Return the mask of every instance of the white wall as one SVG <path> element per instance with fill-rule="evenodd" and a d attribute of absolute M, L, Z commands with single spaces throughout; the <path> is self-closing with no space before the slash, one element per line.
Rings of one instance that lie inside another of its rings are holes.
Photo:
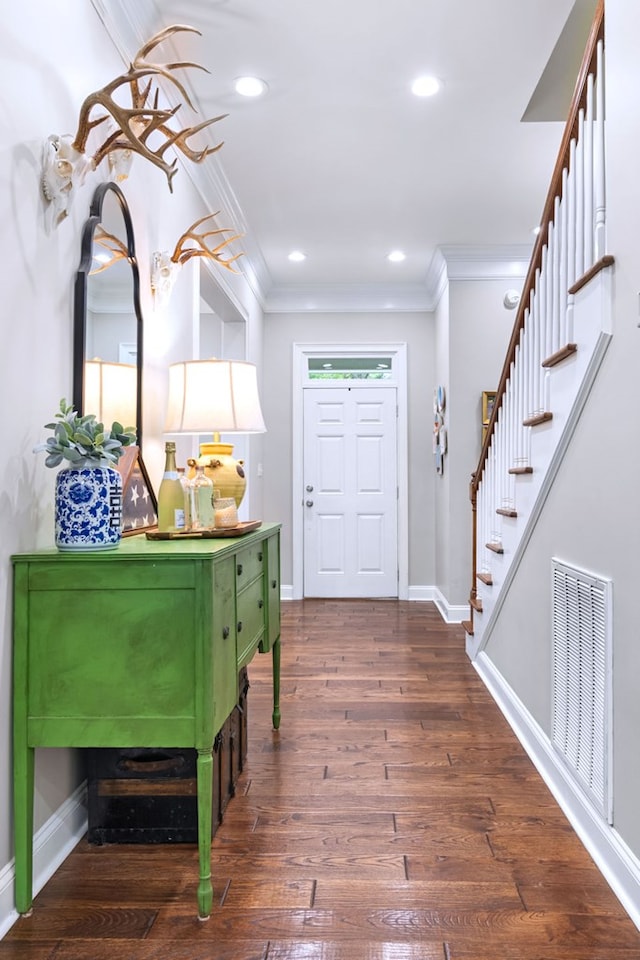
<path fill-rule="evenodd" d="M 445 457 L 442 474 L 435 478 L 435 526 L 436 538 L 435 567 L 436 573 L 435 584 L 446 601 L 450 600 L 451 560 L 450 519 L 451 513 L 451 460 L 448 452 Z M 448 405 L 450 398 L 450 321 L 449 286 L 447 282 L 438 302 L 435 313 L 436 339 L 436 385 L 444 388 L 447 407 L 445 409 L 445 426 L 449 433 L 449 416 Z M 452 443 L 455 450 L 456 440 L 455 433 L 452 439 L 448 435 L 448 448 Z"/>
<path fill-rule="evenodd" d="M 3 268 L 0 398 L 5 414 L 3 433 L 5 456 L 0 467 L 0 768 L 0 876 L 6 878 L 13 855 L 11 807 L 11 684 L 12 554 L 53 544 L 53 492 L 55 471 L 45 469 L 43 454 L 34 455 L 31 448 L 47 435 L 42 426 L 51 419 L 62 396 L 71 397 L 73 279 L 80 256 L 80 234 L 94 188 L 104 175 L 102 169 L 90 175 L 73 202 L 69 218 L 52 231 L 46 228 L 46 205 L 40 193 L 41 146 L 48 134 L 74 132 L 82 99 L 126 69 L 90 2 L 49 5 L 27 0 L 4 11 L 0 42 L 0 217 L 3 227 L 0 246 Z M 167 361 L 191 358 L 193 300 L 197 292 L 187 273 L 178 280 L 175 298 L 166 310 L 154 309 L 148 282 L 152 250 L 172 248 L 181 232 L 197 217 L 208 213 L 189 173 L 181 167 L 174 179 L 174 194 L 170 195 L 164 173 L 135 157 L 131 178 L 122 185 L 132 211 L 140 266 L 146 334 L 145 403 L 145 460 L 157 489 L 163 462 L 163 425 Z M 40 828 L 72 793 L 83 777 L 74 750 L 37 750 L 35 827 Z M 259 360 L 262 350 L 261 311 L 243 276 L 226 280 L 248 324 L 248 359 Z M 0 888 L 0 929 L 10 893 Z M 254 493 L 259 502 L 262 490 L 258 484 Z"/>
<path fill-rule="evenodd" d="M 72 281 L 79 259 L 79 229 L 87 214 L 90 185 L 72 209 L 70 218 L 49 235 L 45 228 L 45 209 L 39 187 L 41 143 L 52 132 L 68 132 L 75 125 L 79 104 L 78 75 L 87 84 L 102 84 L 100 66 L 112 74 L 121 67 L 90 6 L 82 5 L 71 20 L 32 2 L 21 4 L 5 17 L 0 35 L 0 96 L 2 100 L 0 175 L 4 187 L 0 194 L 0 214 L 4 227 L 1 242 L 3 266 L 3 341 L 0 395 L 6 415 L 4 442 L 7 454 L 0 469 L 0 593 L 2 611 L 0 625 L 0 811 L 11 811 L 10 715 L 11 695 L 11 598 L 12 574 L 9 557 L 12 553 L 52 542 L 54 472 L 44 468 L 43 459 L 32 454 L 32 446 L 44 437 L 43 427 L 57 409 L 60 397 L 71 394 L 71 358 Z M 62 751 L 39 751 L 36 766 L 36 826 L 40 826 L 70 793 L 80 777 L 73 754 Z M 9 863 L 13 849 L 9 816 L 0 819 L 0 866 Z M 75 65 L 67 75 L 60 73 L 61 62 Z"/>

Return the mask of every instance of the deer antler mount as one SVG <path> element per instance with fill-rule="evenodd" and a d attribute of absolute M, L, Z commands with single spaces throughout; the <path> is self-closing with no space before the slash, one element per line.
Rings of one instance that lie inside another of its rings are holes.
<path fill-rule="evenodd" d="M 193 68 L 207 71 L 205 67 L 189 61 L 158 63 L 149 60 L 151 52 L 164 41 L 178 33 L 189 32 L 201 35 L 194 27 L 178 24 L 164 29 L 148 40 L 136 54 L 127 72 L 109 82 L 101 89 L 86 97 L 80 109 L 77 131 L 74 135 L 53 136 L 46 142 L 43 160 L 42 190 L 46 198 L 54 203 L 58 221 L 67 215 L 73 184 L 82 182 L 87 169 L 95 169 L 105 157 L 111 158 L 115 179 L 125 179 L 134 153 L 144 157 L 165 173 L 170 191 L 177 168 L 177 158 L 169 162 L 164 155 L 171 146 L 179 151 L 189 160 L 198 163 L 221 148 L 222 143 L 197 149 L 189 144 L 190 139 L 206 128 L 224 118 L 226 114 L 175 130 L 171 123 L 183 104 L 165 108 L 159 106 L 159 87 L 156 80 L 163 78 L 175 88 L 190 109 L 194 109 L 184 85 L 175 75 L 176 70 Z M 131 103 L 125 106 L 118 102 L 117 95 L 127 87 Z M 89 140 L 95 140 L 96 133 L 105 131 L 101 141 L 87 154 Z"/>
<path fill-rule="evenodd" d="M 172 254 L 165 252 L 156 252 L 153 256 L 151 283 L 153 292 L 163 297 L 168 295 L 175 281 L 178 267 L 195 257 L 201 257 L 211 260 L 233 273 L 237 273 L 233 265 L 243 254 L 242 252 L 229 256 L 228 246 L 243 235 L 234 232 L 229 228 L 220 228 L 198 232 L 196 228 L 218 216 L 219 212 L 207 215 L 195 221 L 179 238 Z M 210 238 L 220 238 L 217 242 Z"/>

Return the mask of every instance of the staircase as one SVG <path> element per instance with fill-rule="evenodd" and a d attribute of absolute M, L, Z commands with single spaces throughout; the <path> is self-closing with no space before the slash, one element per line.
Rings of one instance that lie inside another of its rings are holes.
<path fill-rule="evenodd" d="M 604 6 L 601 0 L 596 12 L 545 206 L 497 391 L 494 407 L 470 490 L 473 522 L 473 549 L 469 620 L 465 622 L 468 655 L 473 659 L 486 642 L 544 504 L 611 338 L 611 288 L 614 259 L 605 253 L 606 235 L 604 84 Z"/>

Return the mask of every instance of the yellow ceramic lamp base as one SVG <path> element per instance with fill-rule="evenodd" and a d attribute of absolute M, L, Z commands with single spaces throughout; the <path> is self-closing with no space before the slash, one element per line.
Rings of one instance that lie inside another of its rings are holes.
<path fill-rule="evenodd" d="M 200 444 L 200 455 L 197 459 L 191 458 L 187 461 L 189 468 L 188 478 L 194 477 L 196 464 L 204 466 L 206 475 L 212 480 L 215 489 L 222 498 L 233 498 L 238 508 L 244 496 L 246 481 L 242 460 L 237 460 L 232 456 L 233 444 L 219 442 L 208 442 Z"/>

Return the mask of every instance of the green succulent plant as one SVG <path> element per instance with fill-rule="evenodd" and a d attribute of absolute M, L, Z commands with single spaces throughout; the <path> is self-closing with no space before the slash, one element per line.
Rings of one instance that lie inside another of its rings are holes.
<path fill-rule="evenodd" d="M 60 402 L 60 409 L 55 415 L 56 421 L 45 424 L 45 428 L 54 430 L 54 435 L 34 448 L 34 452 L 46 451 L 45 465 L 49 467 L 57 467 L 64 461 L 68 461 L 70 466 L 86 461 L 96 464 L 104 460 L 117 464 L 126 446 L 135 443 L 136 437 L 135 427 L 123 427 L 119 422 L 114 422 L 109 430 L 91 414 L 81 416 L 62 398 Z"/>

